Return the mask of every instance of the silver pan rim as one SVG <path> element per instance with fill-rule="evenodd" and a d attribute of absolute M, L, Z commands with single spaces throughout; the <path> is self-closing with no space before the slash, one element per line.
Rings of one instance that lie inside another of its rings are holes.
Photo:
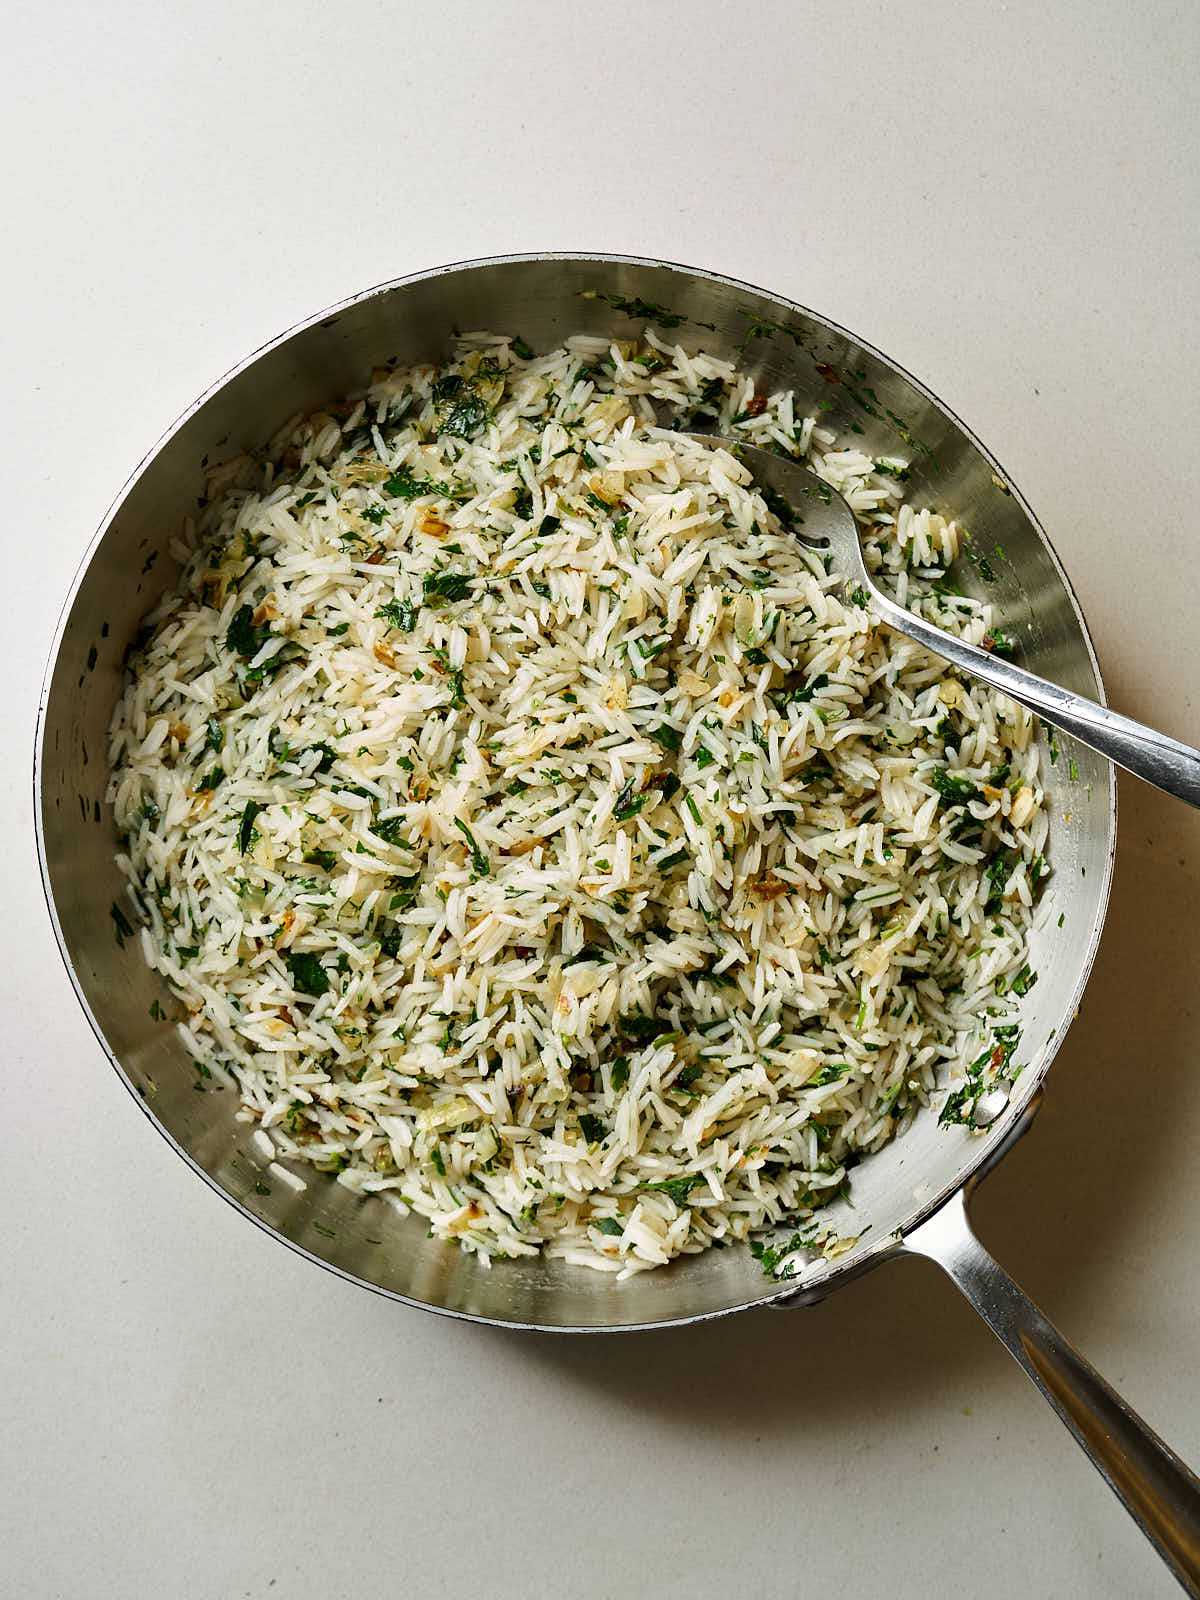
<path fill-rule="evenodd" d="M 39 696 L 32 767 L 35 840 L 43 892 L 60 955 L 85 1018 L 120 1082 L 153 1128 L 211 1190 L 269 1237 L 323 1270 L 387 1300 L 442 1317 L 519 1332 L 602 1335 L 652 1331 L 709 1322 L 789 1300 L 797 1293 L 796 1285 L 782 1282 L 747 1300 L 697 1313 L 646 1321 L 601 1325 L 539 1322 L 492 1317 L 435 1304 L 380 1285 L 327 1260 L 277 1230 L 226 1190 L 159 1121 L 124 1069 L 89 1004 L 67 946 L 50 879 L 44 831 L 42 774 L 49 693 L 68 618 L 94 557 L 135 484 L 188 421 L 238 375 L 299 334 L 370 299 L 410 285 L 460 272 L 526 262 L 567 261 L 663 268 L 758 295 L 813 320 L 833 334 L 846 337 L 899 374 L 956 426 L 1008 487 L 1047 552 L 1075 616 L 1101 704 L 1107 703 L 1102 673 L 1087 620 L 1071 580 L 1049 536 L 1012 477 L 971 428 L 921 380 L 860 335 L 807 306 L 742 279 L 661 258 L 592 251 L 534 251 L 470 258 L 410 273 L 361 290 L 288 327 L 229 368 L 180 413 L 141 458 L 110 503 L 79 562 L 56 623 Z M 1044 1050 L 1036 1070 L 1023 1073 L 1010 1109 L 951 1181 L 916 1208 L 898 1232 L 883 1239 L 874 1250 L 826 1273 L 814 1287 L 821 1298 L 897 1252 L 901 1239 L 936 1212 L 987 1165 L 1017 1119 L 1039 1092 L 1075 1017 L 1094 966 L 1109 907 L 1117 841 L 1117 769 L 1108 764 L 1107 842 L 1100 893 L 1074 988 L 1063 1010 L 1063 1022 Z"/>

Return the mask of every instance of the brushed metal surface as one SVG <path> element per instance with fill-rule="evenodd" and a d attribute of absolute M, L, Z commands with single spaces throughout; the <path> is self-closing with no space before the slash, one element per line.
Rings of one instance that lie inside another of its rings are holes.
<path fill-rule="evenodd" d="M 1040 979 L 1021 1004 L 1023 1071 L 1006 1110 L 984 1134 L 939 1128 L 931 1115 L 855 1171 L 852 1200 L 837 1224 L 861 1241 L 833 1266 L 823 1261 L 789 1284 L 767 1282 L 746 1249 L 715 1250 L 617 1286 L 608 1277 L 539 1258 L 484 1267 L 452 1246 L 428 1239 L 421 1219 L 402 1221 L 378 1199 L 361 1199 L 313 1171 L 301 1193 L 265 1175 L 229 1093 L 201 1093 L 172 1029 L 149 1016 L 160 987 L 134 943 L 119 948 L 109 910 L 120 894 L 113 821 L 104 802 L 107 726 L 122 682 L 122 659 L 142 617 L 172 579 L 168 540 L 203 492 L 205 465 L 261 444 L 288 418 L 359 387 L 377 363 L 442 359 L 456 328 L 517 331 L 539 349 L 579 331 L 629 336 L 642 322 L 640 300 L 669 310 L 679 343 L 737 357 L 762 384 L 795 388 L 798 407 L 819 406 L 830 425 L 852 432 L 865 450 L 912 459 L 911 497 L 954 514 L 973 536 L 958 578 L 967 591 L 987 594 L 1024 645 L 1023 660 L 1042 675 L 1091 699 L 1103 699 L 1097 664 L 1079 607 L 1052 548 L 1020 494 L 965 427 L 920 384 L 861 341 L 806 309 L 733 280 L 668 264 L 622 257 L 510 256 L 454 266 L 387 284 L 335 306 L 263 347 L 201 397 L 153 449 L 122 491 L 85 556 L 56 635 L 40 711 L 35 767 L 35 811 L 43 876 L 60 946 L 81 1001 L 108 1055 L 148 1117 L 201 1175 L 245 1214 L 312 1259 L 383 1294 L 439 1312 L 514 1326 L 599 1331 L 662 1325 L 716 1316 L 804 1291 L 815 1297 L 894 1251 L 894 1240 L 928 1215 L 987 1159 L 1036 1092 L 1078 1004 L 1095 952 L 1108 898 L 1115 833 L 1115 774 L 1101 758 L 1068 740 L 1046 780 L 1054 817 L 1051 879 L 1038 911 L 1030 955 Z"/>

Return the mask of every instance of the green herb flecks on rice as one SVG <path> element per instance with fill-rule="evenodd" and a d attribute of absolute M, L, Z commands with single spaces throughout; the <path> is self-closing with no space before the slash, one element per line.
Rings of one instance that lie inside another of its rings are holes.
<path fill-rule="evenodd" d="M 649 330 L 635 344 L 580 337 L 545 355 L 489 334 L 467 337 L 447 367 L 379 373 L 364 396 L 285 428 L 262 459 L 233 461 L 213 475 L 207 509 L 179 540 L 182 579 L 152 615 L 111 730 L 111 782 L 132 906 L 113 912 L 122 939 L 140 914 L 142 948 L 187 1012 L 178 1032 L 210 1089 L 234 1087 L 276 1174 L 302 1159 L 358 1192 L 382 1194 L 484 1257 L 548 1252 L 623 1275 L 785 1222 L 806 1247 L 854 1163 L 893 1138 L 941 1086 L 956 1085 L 942 1115 L 970 1123 L 983 1096 L 1020 1065 L 1008 1007 L 1033 984 L 1025 947 L 1048 835 L 1031 716 L 884 630 L 788 529 L 731 455 L 656 426 L 656 413 L 717 414 L 725 431 L 808 458 L 868 527 L 870 562 L 901 600 L 976 642 L 999 636 L 988 606 L 934 587 L 960 543 L 954 522 L 905 504 L 905 463 L 850 449 L 722 360 L 681 350 Z"/>

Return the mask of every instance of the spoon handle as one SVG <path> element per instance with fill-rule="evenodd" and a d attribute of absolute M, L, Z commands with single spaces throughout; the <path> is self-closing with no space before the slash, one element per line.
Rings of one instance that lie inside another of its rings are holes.
<path fill-rule="evenodd" d="M 1200 807 L 1200 751 L 1048 681 L 1006 659 L 965 642 L 897 605 L 872 583 L 872 606 L 887 624 L 964 671 L 992 685 L 1129 772 L 1193 806 Z"/>

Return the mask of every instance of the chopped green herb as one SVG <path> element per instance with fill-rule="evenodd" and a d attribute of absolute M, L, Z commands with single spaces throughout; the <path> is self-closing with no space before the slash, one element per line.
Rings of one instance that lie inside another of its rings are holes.
<path fill-rule="evenodd" d="M 786 531 L 791 531 L 796 523 L 803 520 L 783 495 L 773 488 L 768 486 L 760 489 L 760 494 L 767 508 L 777 519 Z M 754 572 L 751 580 L 758 589 L 774 580 L 774 575 L 769 572 Z"/>
<path fill-rule="evenodd" d="M 630 298 L 600 291 L 598 297 L 608 303 L 614 309 L 635 320 L 651 322 L 664 329 L 678 328 L 687 318 L 657 304 L 638 297 Z"/>
<path fill-rule="evenodd" d="M 600 1143 L 607 1137 L 608 1129 L 601 1119 L 591 1114 L 584 1113 L 579 1115 L 578 1119 L 580 1128 L 588 1144 Z"/>
<path fill-rule="evenodd" d="M 628 1084 L 630 1072 L 628 1059 L 624 1056 L 618 1056 L 613 1063 L 611 1071 L 611 1082 L 614 1092 L 622 1089 Z"/>
<path fill-rule="evenodd" d="M 255 656 L 271 636 L 270 625 L 255 625 L 253 621 L 253 607 L 244 604 L 235 614 L 226 633 L 226 645 L 229 650 L 248 660 Z"/>
<path fill-rule="evenodd" d="M 219 765 L 214 765 L 197 783 L 195 787 L 197 793 L 210 792 L 216 789 L 226 776 L 223 768 Z"/>
<path fill-rule="evenodd" d="M 250 848 L 255 834 L 254 826 L 255 820 L 263 809 L 262 804 L 252 800 L 247 802 L 243 812 L 238 831 L 238 838 L 239 854 L 245 855 Z"/>
<path fill-rule="evenodd" d="M 614 1218 L 593 1219 L 591 1225 L 599 1232 L 607 1236 L 616 1237 L 621 1237 L 625 1231 L 621 1222 Z"/>
<path fill-rule="evenodd" d="M 666 1194 L 678 1208 L 683 1209 L 687 1206 L 690 1191 L 703 1180 L 699 1174 L 690 1174 L 682 1176 L 641 1185 L 642 1192 L 656 1192 Z"/>
<path fill-rule="evenodd" d="M 828 1064 L 803 1086 L 809 1088 L 822 1087 L 837 1081 L 846 1076 L 851 1071 L 850 1062 L 840 1061 Z"/>
<path fill-rule="evenodd" d="M 996 654 L 1004 656 L 1010 656 L 1014 654 L 1017 646 L 1014 639 L 999 629 L 992 628 L 984 635 L 982 643 L 984 649 Z"/>
<path fill-rule="evenodd" d="M 315 953 L 289 951 L 286 955 L 285 959 L 295 987 L 301 992 L 313 997 L 321 997 L 329 991 L 330 983 L 328 974 Z"/>
<path fill-rule="evenodd" d="M 752 1256 L 760 1262 L 765 1276 L 774 1276 L 781 1262 L 801 1248 L 811 1247 L 815 1242 L 813 1235 L 796 1231 L 785 1241 L 773 1246 L 757 1240 L 751 1241 L 750 1248 Z M 791 1272 L 785 1269 L 784 1277 L 791 1277 Z"/>
<path fill-rule="evenodd" d="M 222 749 L 225 741 L 225 735 L 223 727 L 219 719 L 214 715 L 207 719 L 205 747 L 215 753 Z"/>
<path fill-rule="evenodd" d="M 988 886 L 988 892 L 985 904 L 985 913 L 990 914 L 1001 909 L 1004 889 L 1017 861 L 1016 853 L 1001 850 L 995 853 L 990 859 L 985 869 L 984 876 Z"/>
<path fill-rule="evenodd" d="M 453 818 L 454 826 L 466 837 L 470 850 L 474 874 L 476 878 L 484 877 L 490 874 L 490 864 L 487 855 L 480 850 L 470 829 L 460 818 Z"/>
<path fill-rule="evenodd" d="M 406 825 L 404 816 L 395 816 L 382 821 L 375 822 L 372 827 L 372 832 L 387 843 L 391 845 L 405 845 L 404 833 Z"/>
<path fill-rule="evenodd" d="M 811 702 L 818 691 L 828 685 L 829 681 L 828 674 L 820 673 L 803 685 L 786 691 L 782 698 L 785 703 L 806 703 Z"/>
<path fill-rule="evenodd" d="M 572 956 L 563 962 L 564 968 L 577 964 L 595 961 L 606 961 L 610 962 L 615 959 L 611 951 L 602 946 L 592 943 L 588 943 Z"/>
<path fill-rule="evenodd" d="M 637 779 L 630 779 L 617 796 L 612 815 L 616 821 L 628 820 L 642 810 L 648 798 L 647 793 L 636 793 Z"/>
<path fill-rule="evenodd" d="M 391 497 L 409 500 L 434 495 L 450 495 L 450 486 L 427 478 L 416 478 L 408 468 L 402 466 L 382 484 L 383 492 Z"/>
<path fill-rule="evenodd" d="M 658 1019 L 641 1015 L 631 1015 L 620 1018 L 617 1030 L 625 1037 L 639 1044 L 645 1045 L 668 1030 L 665 1024 Z"/>
<path fill-rule="evenodd" d="M 934 769 L 929 775 L 929 781 L 944 803 L 949 806 L 965 804 L 980 797 L 980 790 L 973 780 L 963 776 L 951 774 L 945 767 Z"/>
<path fill-rule="evenodd" d="M 473 580 L 465 574 L 446 571 L 425 576 L 423 583 L 423 591 L 426 602 L 435 608 L 445 605 L 459 602 L 468 597 L 471 591 Z"/>
<path fill-rule="evenodd" d="M 402 601 L 394 600 L 386 604 L 375 612 L 376 617 L 386 621 L 390 627 L 399 631 L 410 632 L 414 629 L 418 608 L 412 601 L 406 600 Z"/>

